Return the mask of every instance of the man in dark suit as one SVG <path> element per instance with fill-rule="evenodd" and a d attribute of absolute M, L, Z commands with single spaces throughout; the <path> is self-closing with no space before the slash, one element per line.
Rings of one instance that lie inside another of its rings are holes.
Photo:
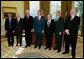
<path fill-rule="evenodd" d="M 5 30 L 7 35 L 8 45 L 9 46 L 13 46 L 14 42 L 14 37 L 13 36 L 15 35 L 13 35 L 15 28 L 15 24 L 14 17 L 13 19 L 10 13 L 8 13 L 8 18 L 6 18 L 5 25 Z"/>
<path fill-rule="evenodd" d="M 35 32 L 35 47 L 33 48 L 36 48 L 38 46 L 40 50 L 41 46 L 41 41 L 42 31 L 44 28 L 45 21 L 45 17 L 43 16 L 41 16 L 41 11 L 39 10 L 37 11 L 37 15 L 34 19 L 34 24 L 33 25 Z"/>
<path fill-rule="evenodd" d="M 30 16 L 29 10 L 26 10 L 26 16 L 24 18 L 23 23 L 24 21 L 24 26 L 23 27 L 25 31 L 25 35 L 26 43 L 25 49 L 27 46 L 30 46 L 32 41 L 32 35 L 31 30 L 33 27 L 33 18 L 34 17 Z"/>
<path fill-rule="evenodd" d="M 65 52 L 61 53 L 64 54 L 68 54 L 69 52 L 70 44 L 72 49 L 71 51 L 72 57 L 73 58 L 75 58 L 75 53 L 77 40 L 78 31 L 78 27 L 80 23 L 80 17 L 76 16 L 76 12 L 77 12 L 76 8 L 72 8 L 70 12 L 70 17 L 67 18 L 67 20 L 65 20 L 65 27 L 64 25 L 65 32 L 64 36 L 65 44 Z"/>
<path fill-rule="evenodd" d="M 56 11 L 56 16 L 57 16 L 55 20 L 55 33 L 56 45 L 54 49 L 52 50 L 57 50 L 55 49 L 59 50 L 56 52 L 60 52 L 61 50 L 62 43 L 62 39 L 63 27 L 64 21 L 62 17 L 61 18 L 61 14 L 60 11 Z"/>
<path fill-rule="evenodd" d="M 19 13 L 16 13 L 16 20 L 15 18 L 16 24 L 15 23 L 16 26 L 15 31 L 17 44 L 16 45 L 17 47 L 19 42 L 21 47 L 22 43 L 22 37 L 23 25 L 23 20 L 20 16 Z"/>
<path fill-rule="evenodd" d="M 55 29 L 54 25 L 55 27 L 55 21 L 52 19 L 50 18 L 52 17 L 49 13 L 47 16 L 47 20 L 46 20 L 44 29 L 46 40 L 46 48 L 45 49 L 49 48 L 50 51 L 51 49 L 52 42 L 53 34 Z"/>

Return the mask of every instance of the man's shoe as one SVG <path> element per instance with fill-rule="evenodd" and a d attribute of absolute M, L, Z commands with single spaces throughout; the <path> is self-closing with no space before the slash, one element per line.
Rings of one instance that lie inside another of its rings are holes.
<path fill-rule="evenodd" d="M 64 52 L 61 54 L 68 54 L 70 52 Z"/>
<path fill-rule="evenodd" d="M 10 46 L 9 44 L 8 47 Z"/>
<path fill-rule="evenodd" d="M 75 58 L 75 56 L 72 56 L 72 58 Z"/>
<path fill-rule="evenodd" d="M 48 49 L 51 50 L 51 48 Z"/>
<path fill-rule="evenodd" d="M 27 45 L 24 47 L 27 48 Z"/>
<path fill-rule="evenodd" d="M 57 50 L 57 48 L 52 49 L 55 50 Z"/>
<path fill-rule="evenodd" d="M 44 48 L 44 49 L 48 49 L 46 48 L 48 47 Z"/>
<path fill-rule="evenodd" d="M 60 50 L 56 51 L 58 52 L 62 51 Z"/>
<path fill-rule="evenodd" d="M 18 45 L 19 44 L 15 45 L 18 46 Z"/>
<path fill-rule="evenodd" d="M 39 49 L 41 48 L 40 46 Z"/>
<path fill-rule="evenodd" d="M 10 46 L 15 46 L 13 44 Z"/>
<path fill-rule="evenodd" d="M 33 47 L 36 48 L 38 46 Z"/>

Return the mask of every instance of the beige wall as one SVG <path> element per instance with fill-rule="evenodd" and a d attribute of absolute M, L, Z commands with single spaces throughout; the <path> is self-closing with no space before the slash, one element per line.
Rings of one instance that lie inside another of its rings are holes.
<path fill-rule="evenodd" d="M 4 26 L 5 20 L 2 15 L 3 15 L 3 12 L 2 7 L 16 7 L 17 11 L 17 13 L 18 11 L 23 19 L 24 15 L 24 1 L 1 1 L 1 36 L 5 34 Z"/>
<path fill-rule="evenodd" d="M 74 5 L 74 1 L 72 1 L 72 8 L 76 7 Z"/>

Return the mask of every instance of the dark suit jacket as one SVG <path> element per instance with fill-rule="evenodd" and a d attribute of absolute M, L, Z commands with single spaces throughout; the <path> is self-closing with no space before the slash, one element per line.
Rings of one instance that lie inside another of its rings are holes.
<path fill-rule="evenodd" d="M 46 19 L 44 30 L 45 34 L 50 34 L 51 36 L 54 32 L 55 28 L 54 25 L 55 27 L 55 21 L 52 19 L 50 24 L 48 28 L 47 24 L 47 20 Z"/>
<path fill-rule="evenodd" d="M 15 30 L 15 21 L 13 17 L 11 20 L 11 28 L 9 28 L 9 20 L 10 19 L 6 18 L 5 23 L 5 29 L 7 32 L 5 36 L 7 37 L 8 35 L 12 35 L 10 36 L 14 35 L 13 30 Z"/>
<path fill-rule="evenodd" d="M 17 34 L 21 34 L 23 29 L 23 19 L 21 17 L 18 23 L 17 17 L 15 20 L 16 22 L 15 26 L 16 24 L 15 29 L 15 33 Z"/>
<path fill-rule="evenodd" d="M 70 20 L 71 16 L 70 18 L 69 16 L 65 22 L 64 30 L 65 29 L 69 29 L 70 35 L 73 37 L 77 37 L 78 31 L 78 27 L 80 23 L 80 17 L 76 16 L 72 19 L 74 20 Z"/>
<path fill-rule="evenodd" d="M 9 30 L 9 19 L 7 18 L 5 22 L 5 30 L 10 31 L 11 29 L 11 31 L 15 30 L 15 22 L 14 18 L 12 18 L 11 23 L 11 28 Z"/>
<path fill-rule="evenodd" d="M 58 17 L 60 18 L 55 22 L 55 33 L 57 33 L 58 35 L 58 33 L 63 31 L 64 23 L 64 19 L 62 17 Z"/>
<path fill-rule="evenodd" d="M 34 19 L 33 27 L 35 31 L 36 32 L 37 32 L 41 33 L 44 28 L 45 21 L 45 17 L 43 16 L 42 15 L 40 20 L 39 21 L 37 15 Z"/>
<path fill-rule="evenodd" d="M 23 24 L 24 24 L 23 28 L 27 31 L 30 31 L 33 27 L 33 17 L 31 16 L 30 15 L 28 19 L 26 15 L 23 20 Z"/>

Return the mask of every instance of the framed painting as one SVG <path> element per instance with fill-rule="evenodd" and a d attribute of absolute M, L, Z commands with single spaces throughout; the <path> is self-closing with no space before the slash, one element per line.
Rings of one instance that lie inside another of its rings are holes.
<path fill-rule="evenodd" d="M 8 15 L 8 13 L 11 13 L 12 17 L 15 17 L 16 11 L 17 13 L 17 8 L 15 7 L 2 7 L 3 17 L 4 18 L 6 18 Z"/>

